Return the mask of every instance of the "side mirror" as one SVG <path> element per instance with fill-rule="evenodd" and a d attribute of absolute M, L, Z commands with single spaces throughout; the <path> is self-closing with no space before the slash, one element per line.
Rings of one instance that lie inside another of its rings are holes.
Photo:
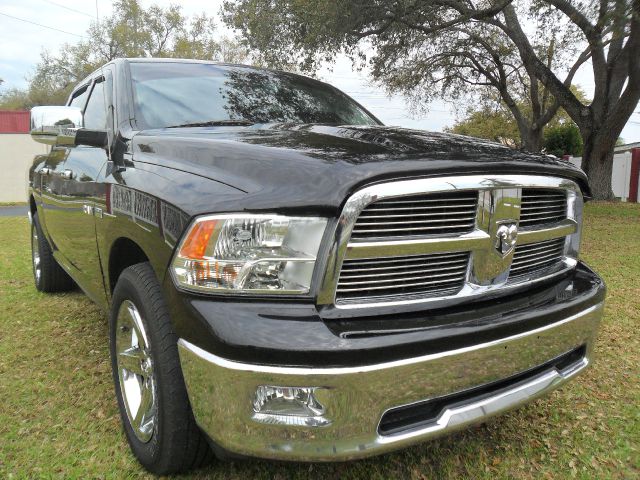
<path fill-rule="evenodd" d="M 107 130 L 90 130 L 82 128 L 83 122 L 83 115 L 80 108 L 64 106 L 42 106 L 31 108 L 31 138 L 40 143 L 57 146 L 68 146 L 85 145 L 99 147 L 105 147 L 107 143 Z"/>

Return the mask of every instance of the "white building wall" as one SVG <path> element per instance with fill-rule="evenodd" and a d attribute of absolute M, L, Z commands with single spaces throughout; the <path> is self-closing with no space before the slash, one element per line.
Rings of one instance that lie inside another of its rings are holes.
<path fill-rule="evenodd" d="M 33 141 L 29 134 L 0 134 L 0 203 L 13 202 L 27 202 L 27 194 L 28 172 L 35 155 L 44 154 L 48 152 L 48 146 Z"/>

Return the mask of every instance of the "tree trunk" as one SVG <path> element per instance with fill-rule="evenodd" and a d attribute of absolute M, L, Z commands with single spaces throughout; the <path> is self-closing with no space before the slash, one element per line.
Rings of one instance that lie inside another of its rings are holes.
<path fill-rule="evenodd" d="M 582 161 L 582 167 L 588 177 L 593 199 L 598 200 L 612 200 L 615 198 L 612 190 L 612 177 L 614 149 L 617 138 L 609 133 L 605 132 L 589 131 L 582 134 L 584 147 Z"/>
<path fill-rule="evenodd" d="M 520 128 L 520 133 L 522 145 L 522 149 L 527 151 L 534 152 L 540 152 L 542 148 L 543 142 L 543 138 L 542 129 L 535 129 L 528 128 L 524 129 Z"/>

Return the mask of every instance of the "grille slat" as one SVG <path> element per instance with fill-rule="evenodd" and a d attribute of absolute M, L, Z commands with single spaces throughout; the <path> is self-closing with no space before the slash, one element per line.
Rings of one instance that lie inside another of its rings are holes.
<path fill-rule="evenodd" d="M 564 215 L 548 215 L 544 216 L 540 215 L 527 215 L 523 218 L 521 217 L 520 225 L 522 226 L 523 221 L 525 222 L 548 223 L 552 223 L 545 220 L 556 221 L 554 222 L 560 221 L 565 218 Z"/>
<path fill-rule="evenodd" d="M 400 264 L 406 264 L 410 265 L 415 263 L 419 263 L 430 259 L 431 255 L 414 255 L 416 256 L 402 257 L 389 257 L 377 259 L 367 259 L 349 260 L 348 263 L 343 264 L 342 270 L 346 270 L 350 268 L 354 268 L 359 269 L 360 266 L 365 265 L 377 265 Z M 429 265 L 437 265 L 450 264 L 451 262 L 447 259 L 439 262 L 429 262 Z M 378 267 L 383 269 L 388 267 Z M 377 267 L 370 267 L 373 269 Z M 398 268 L 394 266 L 393 268 Z"/>
<path fill-rule="evenodd" d="M 477 191 L 460 191 L 411 195 L 404 197 L 381 200 L 368 205 L 361 213 L 353 228 L 351 241 L 369 241 L 373 239 L 381 238 L 434 235 L 444 236 L 451 235 L 459 235 L 473 231 L 475 224 L 478 196 Z"/>
<path fill-rule="evenodd" d="M 540 213 L 547 213 L 553 212 L 554 214 L 565 211 L 565 207 L 561 206 L 551 208 L 547 207 L 538 207 L 528 208 L 526 213 L 522 214 L 522 215 L 526 216 L 537 215 Z"/>
<path fill-rule="evenodd" d="M 567 203 L 566 192 L 555 189 L 526 188 L 522 190 L 521 200 L 520 227 L 526 228 L 559 222 L 566 219 Z"/>
<path fill-rule="evenodd" d="M 395 207 L 388 207 L 378 208 L 375 204 L 371 204 L 366 210 L 361 213 L 365 214 L 369 212 L 369 211 L 377 213 L 383 211 L 389 211 L 393 212 L 398 211 L 407 211 L 411 210 L 422 211 L 437 211 L 439 207 L 440 209 L 444 207 L 440 206 L 423 206 Z M 460 204 L 452 205 L 445 207 L 451 209 L 457 208 L 463 211 L 468 208 L 475 207 L 476 203 L 468 203 L 464 204 Z"/>
<path fill-rule="evenodd" d="M 514 268 L 512 265 L 512 270 L 517 270 L 530 267 L 550 261 L 552 259 L 558 259 L 561 252 L 557 251 L 555 252 L 551 252 L 536 256 L 536 257 L 525 260 L 520 261 Z"/>
<path fill-rule="evenodd" d="M 408 224 L 423 223 L 419 220 L 414 220 L 408 221 L 403 219 L 399 220 L 395 220 L 395 216 L 388 216 L 387 221 L 371 222 L 367 221 L 363 222 L 359 222 L 359 226 L 372 226 L 383 225 Z M 466 216 L 468 217 L 450 219 L 452 218 L 440 218 L 430 219 L 429 223 L 435 224 L 446 223 L 450 224 L 455 222 L 456 223 L 462 223 L 467 224 L 475 220 L 475 216 Z M 360 217 L 368 220 L 370 217 Z M 441 226 L 435 225 L 439 228 Z"/>
<path fill-rule="evenodd" d="M 548 250 L 548 243 L 556 241 L 558 239 L 554 240 L 532 243 L 533 244 L 523 245 L 518 247 L 518 252 L 519 258 L 525 255 L 536 252 Z M 524 252 L 526 248 L 526 253 Z"/>
<path fill-rule="evenodd" d="M 538 259 L 543 257 L 543 256 L 556 254 L 557 252 L 551 251 L 553 252 L 550 252 L 546 249 L 545 249 L 541 251 L 537 251 L 530 253 L 526 254 L 522 254 L 517 258 L 521 262 L 526 262 L 528 258 Z M 562 248 L 558 248 L 559 251 Z"/>
<path fill-rule="evenodd" d="M 554 199 L 563 199 L 567 196 L 563 193 L 555 193 L 550 190 L 548 194 L 523 194 L 521 197 L 526 200 L 541 201 L 554 201 Z"/>
<path fill-rule="evenodd" d="M 556 239 L 528 244 L 517 246 L 515 250 L 510 272 L 510 278 L 526 275 L 532 273 L 537 273 L 556 266 L 562 262 L 564 250 L 565 238 L 561 237 Z"/>
<path fill-rule="evenodd" d="M 350 278 L 348 279 L 342 278 L 340 282 L 341 288 L 359 285 L 372 285 L 387 284 L 391 282 L 405 282 L 422 281 L 425 277 L 425 275 L 419 275 L 419 272 L 412 272 L 408 276 L 405 272 L 405 276 L 400 278 L 390 278 L 380 279 L 380 275 L 377 276 L 378 280 L 364 280 L 356 279 L 355 281 Z M 433 271 L 428 272 L 428 278 L 433 279 L 445 279 L 449 278 L 454 279 L 464 272 L 465 268 L 462 268 L 457 271 L 446 273 L 433 273 Z"/>
<path fill-rule="evenodd" d="M 442 198 L 422 198 L 422 193 L 421 196 L 410 196 L 404 199 L 382 200 L 374 203 L 373 206 L 384 207 L 382 206 L 390 205 L 394 206 L 400 204 L 438 204 L 442 202 Z M 456 204 L 456 202 L 465 202 L 474 203 L 477 198 L 477 194 L 475 192 L 472 194 L 461 194 L 457 193 L 453 194 L 443 193 L 436 196 L 439 197 L 450 196 L 447 201 L 450 203 Z M 415 197 L 417 198 L 409 199 L 411 197 Z"/>
<path fill-rule="evenodd" d="M 425 217 L 434 216 L 443 216 L 468 215 L 468 212 L 435 212 L 425 213 L 403 214 L 391 214 L 377 215 L 375 211 L 370 212 L 363 212 L 361 215 L 362 218 L 370 219 L 373 218 L 396 218 L 394 217 L 403 218 Z M 374 213 L 373 215 L 369 213 Z"/>
<path fill-rule="evenodd" d="M 380 260 L 366 259 L 348 259 L 344 261 L 336 291 L 336 301 L 351 301 L 365 298 L 369 301 L 375 297 L 383 297 L 388 300 L 394 296 L 444 294 L 460 290 L 463 286 L 468 266 L 469 252 L 462 252 L 385 258 Z"/>
<path fill-rule="evenodd" d="M 437 286 L 447 285 L 451 283 L 456 281 L 454 278 L 449 280 L 435 281 L 428 281 L 407 283 L 402 285 L 369 286 L 365 288 L 339 288 L 337 291 L 341 293 L 348 292 L 367 292 L 371 290 L 385 290 L 385 291 L 401 289 L 404 290 L 409 287 Z"/>
<path fill-rule="evenodd" d="M 378 277 L 383 269 L 363 269 L 359 270 L 353 269 L 343 269 L 342 274 L 343 279 Z M 411 270 L 412 273 L 432 273 L 435 271 L 439 272 L 444 271 L 458 270 L 462 267 L 454 266 L 449 266 L 445 267 L 441 266 L 437 266 L 432 268 L 428 268 Z M 389 276 L 406 275 L 407 267 L 386 267 L 384 274 Z M 404 270 L 399 272 L 389 271 L 392 270 L 398 270 L 400 269 Z M 374 272 L 372 273 L 360 273 L 362 272 Z M 352 275 L 352 271 L 357 274 Z"/>
<path fill-rule="evenodd" d="M 358 230 L 361 234 L 371 233 L 382 234 L 387 233 L 408 232 L 412 232 L 414 235 L 419 232 L 436 232 L 443 235 L 442 230 L 447 230 L 451 231 L 455 229 L 461 227 L 450 225 L 443 225 L 445 226 L 417 227 L 395 228 L 364 229 Z M 463 228 L 463 230 L 470 230 L 467 228 Z M 397 235 L 390 235 L 393 236 L 399 236 Z"/>
<path fill-rule="evenodd" d="M 541 202 L 531 202 L 524 200 L 525 207 L 528 211 L 532 211 L 547 210 L 553 208 L 564 209 L 564 204 L 561 203 L 561 200 L 557 200 Z"/>

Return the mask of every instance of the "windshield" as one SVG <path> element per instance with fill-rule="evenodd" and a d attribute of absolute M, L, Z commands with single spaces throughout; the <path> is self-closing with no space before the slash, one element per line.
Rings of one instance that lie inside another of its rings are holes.
<path fill-rule="evenodd" d="M 378 125 L 378 121 L 348 96 L 331 86 L 309 78 L 283 72 L 275 72 L 250 68 L 199 63 L 165 62 L 151 63 L 133 61 L 130 65 L 137 120 L 146 128 L 160 128 L 202 124 L 225 124 L 225 122 L 270 123 L 274 122 L 315 123 L 343 125 Z"/>

